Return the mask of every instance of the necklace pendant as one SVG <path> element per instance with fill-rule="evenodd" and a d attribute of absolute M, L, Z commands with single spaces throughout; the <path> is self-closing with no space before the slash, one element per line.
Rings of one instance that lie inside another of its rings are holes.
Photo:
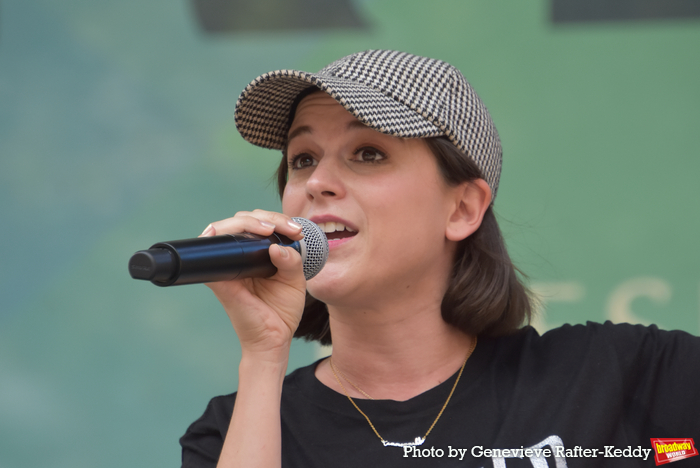
<path fill-rule="evenodd" d="M 382 442 L 385 447 L 387 446 L 402 447 L 418 446 L 422 445 L 425 441 L 425 437 L 416 437 L 413 442 L 397 443 L 399 442 L 390 442 L 382 439 Z"/>

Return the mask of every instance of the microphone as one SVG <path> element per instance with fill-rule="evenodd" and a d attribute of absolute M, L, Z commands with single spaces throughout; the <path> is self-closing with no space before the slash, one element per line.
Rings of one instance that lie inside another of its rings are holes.
<path fill-rule="evenodd" d="M 147 250 L 138 251 L 130 258 L 128 267 L 132 278 L 150 281 L 157 286 L 168 286 L 222 281 L 252 277 L 269 277 L 275 274 L 277 270 L 270 260 L 268 248 L 272 243 L 294 248 L 302 256 L 304 276 L 308 280 L 312 278 L 324 267 L 329 251 L 328 242 L 325 234 L 318 225 L 304 218 L 294 217 L 293 220 L 301 225 L 304 238 L 295 242 L 285 236 L 275 233 L 268 237 L 247 233 L 196 238 L 157 243 Z"/>

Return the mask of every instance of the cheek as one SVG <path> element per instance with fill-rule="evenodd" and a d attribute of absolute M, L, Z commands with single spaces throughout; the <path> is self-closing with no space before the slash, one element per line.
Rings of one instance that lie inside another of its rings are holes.
<path fill-rule="evenodd" d="M 426 180 L 414 179 L 405 179 L 405 183 L 392 183 L 388 180 L 383 183 L 379 183 L 362 191 L 362 201 L 359 202 L 365 214 L 373 243 L 377 243 L 378 247 L 372 249 L 372 255 L 404 255 L 415 246 L 429 244 L 436 247 L 444 244 L 445 234 L 445 202 L 443 198 L 436 195 L 436 187 L 424 187 Z M 408 244 L 404 243 L 409 239 Z"/>
<path fill-rule="evenodd" d="M 293 183 L 287 183 L 282 198 L 282 213 L 292 216 L 296 216 L 300 214 L 301 207 L 302 207 L 305 200 L 305 194 L 304 190 Z"/>
<path fill-rule="evenodd" d="M 445 200 L 441 187 L 429 174 L 424 173 L 419 175 L 411 174 L 412 177 L 403 177 L 390 180 L 375 185 L 374 190 L 368 192 L 365 197 L 380 201 L 377 205 L 379 209 L 389 212 L 395 217 L 412 217 L 423 222 L 428 220 L 433 221 L 443 215 Z"/>

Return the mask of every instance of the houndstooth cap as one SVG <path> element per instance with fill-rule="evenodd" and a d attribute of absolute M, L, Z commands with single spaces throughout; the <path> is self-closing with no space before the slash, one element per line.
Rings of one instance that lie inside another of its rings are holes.
<path fill-rule="evenodd" d="M 290 122 L 290 114 L 300 93 L 313 85 L 332 97 L 364 124 L 380 132 L 403 138 L 423 138 L 445 136 L 477 164 L 495 196 L 498 186 L 502 161 L 502 149 L 496 128 L 485 106 L 460 71 L 446 62 L 396 51 L 369 50 L 344 57 L 315 73 L 292 70 L 279 70 L 261 75 L 248 85 L 241 94 L 236 105 L 235 116 L 236 126 L 244 139 L 263 148 L 281 149 L 285 148 Z"/>

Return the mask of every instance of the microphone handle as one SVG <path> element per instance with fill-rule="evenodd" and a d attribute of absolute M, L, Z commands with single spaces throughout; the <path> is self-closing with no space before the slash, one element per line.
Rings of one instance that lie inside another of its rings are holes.
<path fill-rule="evenodd" d="M 269 277 L 275 274 L 277 270 L 271 262 L 268 249 L 271 244 L 281 244 L 287 247 L 292 247 L 304 256 L 305 252 L 299 241 L 293 241 L 286 237 L 275 233 L 266 237 L 248 233 L 232 234 L 172 241 L 154 244 L 150 249 L 137 252 L 129 260 L 129 270 L 132 278 L 148 280 L 159 286 L 168 286 L 221 281 L 251 277 Z"/>

